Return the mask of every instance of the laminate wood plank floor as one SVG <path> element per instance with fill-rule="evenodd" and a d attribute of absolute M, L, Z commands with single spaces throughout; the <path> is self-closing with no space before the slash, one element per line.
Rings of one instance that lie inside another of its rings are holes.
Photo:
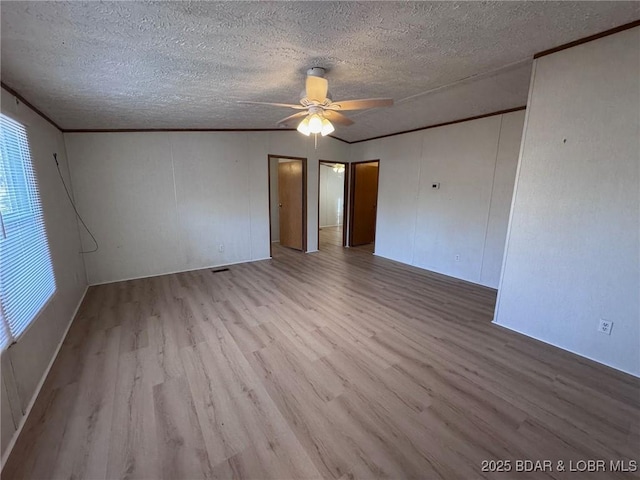
<path fill-rule="evenodd" d="M 274 259 L 232 266 L 225 273 L 204 270 L 91 287 L 85 299 L 4 470 L 1 478 L 150 479 L 248 478 L 253 479 L 317 479 L 638 478 L 638 473 L 599 472 L 591 473 L 557 472 L 555 463 L 583 460 L 638 460 L 640 449 L 640 380 L 491 324 L 496 291 L 389 261 L 357 249 L 342 249 L 338 241 L 325 241 L 319 253 L 305 254 L 274 246 Z M 496 460 L 545 460 L 553 461 L 554 471 L 496 473 L 482 470 L 482 462 Z"/>
<path fill-rule="evenodd" d="M 343 237 L 343 226 L 335 226 L 333 227 L 324 227 L 319 230 L 319 250 L 323 250 L 327 247 L 330 249 L 334 247 L 342 247 Z M 355 247 L 350 247 L 355 250 L 373 253 L 375 249 L 375 243 L 371 243 Z"/>
<path fill-rule="evenodd" d="M 341 247 L 343 239 L 343 226 L 335 226 L 333 227 L 322 227 L 319 231 L 319 249 L 323 249 L 323 246 Z"/>

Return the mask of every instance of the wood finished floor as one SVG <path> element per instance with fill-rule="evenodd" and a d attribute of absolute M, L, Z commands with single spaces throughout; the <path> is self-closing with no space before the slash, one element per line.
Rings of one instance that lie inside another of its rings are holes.
<path fill-rule="evenodd" d="M 319 250 L 324 250 L 327 246 L 330 250 L 333 247 L 342 247 L 343 237 L 343 226 L 337 226 L 335 227 L 323 227 L 319 232 Z M 361 251 L 373 253 L 375 249 L 375 243 L 371 243 L 351 248 Z"/>
<path fill-rule="evenodd" d="M 341 247 L 343 239 L 343 229 L 341 225 L 336 227 L 324 227 L 319 230 L 319 250 L 322 250 L 327 247 L 329 248 L 334 247 Z"/>
<path fill-rule="evenodd" d="M 536 460 L 637 459 L 640 448 L 640 387 L 639 380 L 491 324 L 495 291 L 388 261 L 365 252 L 323 243 L 320 252 L 306 255 L 274 246 L 274 260 L 232 266 L 228 272 L 199 271 L 91 287 L 3 472 L 2 479 L 203 478 L 303 479 L 404 478 L 438 479 L 509 478 L 591 478 L 583 474 L 533 473 L 492 474 L 481 471 L 482 460 L 523 459 Z M 637 474 L 599 474 L 592 478 L 637 478 Z"/>

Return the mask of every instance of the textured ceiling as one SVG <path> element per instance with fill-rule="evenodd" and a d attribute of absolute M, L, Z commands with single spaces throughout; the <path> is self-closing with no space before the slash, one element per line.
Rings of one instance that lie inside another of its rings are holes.
<path fill-rule="evenodd" d="M 237 105 L 237 100 L 296 102 L 303 86 L 305 70 L 312 66 L 325 66 L 333 99 L 393 97 L 397 104 L 389 109 L 350 113 L 356 125 L 336 128 L 335 136 L 352 141 L 524 105 L 526 100 L 533 54 L 640 18 L 640 2 L 260 2 L 0 2 L 2 81 L 20 93 L 64 129 L 187 128 L 274 128 L 277 120 L 294 112 L 274 107 Z"/>

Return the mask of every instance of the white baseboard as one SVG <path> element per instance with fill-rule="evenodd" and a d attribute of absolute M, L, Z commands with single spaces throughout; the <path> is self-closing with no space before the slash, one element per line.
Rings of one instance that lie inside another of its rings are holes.
<path fill-rule="evenodd" d="M 70 319 L 62 337 L 56 348 L 53 356 L 39 382 L 26 408 L 25 412 L 20 421 L 1 459 L 0 472 L 4 467 L 7 460 L 10 455 L 21 432 L 31 411 L 49 373 L 55 361 L 73 322 L 85 297 L 89 287 L 89 285 L 87 285 Z"/>
<path fill-rule="evenodd" d="M 567 348 L 554 343 L 547 340 L 536 337 L 505 325 L 499 324 L 494 319 L 491 323 L 497 326 L 546 344 L 589 360 L 599 364 L 623 373 L 627 374 L 636 378 L 640 378 L 639 374 L 611 365 L 606 363 L 602 361 L 592 357 L 576 351 Z"/>
<path fill-rule="evenodd" d="M 424 271 L 433 273 L 453 279 L 468 283 L 473 285 L 485 288 L 492 290 L 497 291 L 497 287 L 495 287 L 477 282 L 469 279 L 455 276 L 450 273 L 448 273 L 436 270 L 424 268 L 413 264 L 404 262 L 384 255 L 379 254 L 374 251 L 373 255 L 405 265 Z"/>
<path fill-rule="evenodd" d="M 250 263 L 271 259 L 271 256 L 249 260 L 245 260 L 229 263 L 205 266 L 184 270 L 179 270 L 160 273 L 126 278 L 118 279 L 95 283 L 90 283 L 89 286 L 95 286 L 140 279 L 157 277 L 160 276 L 176 274 L 208 269 L 225 267 L 239 264 Z"/>

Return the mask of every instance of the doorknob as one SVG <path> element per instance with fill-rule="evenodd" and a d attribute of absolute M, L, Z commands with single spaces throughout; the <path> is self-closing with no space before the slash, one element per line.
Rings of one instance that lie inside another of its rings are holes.
<path fill-rule="evenodd" d="M 277 205 L 281 208 L 282 207 L 282 203 L 280 203 Z"/>

